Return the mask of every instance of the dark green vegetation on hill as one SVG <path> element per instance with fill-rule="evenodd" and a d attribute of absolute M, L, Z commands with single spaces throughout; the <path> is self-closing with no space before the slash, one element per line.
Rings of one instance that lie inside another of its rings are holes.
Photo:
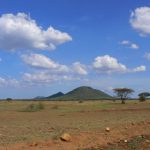
<path fill-rule="evenodd" d="M 91 87 L 82 86 L 82 87 L 77 88 L 67 93 L 62 96 L 54 98 L 51 99 L 58 100 L 94 100 L 107 99 L 111 99 L 113 98 L 109 95 L 99 90 L 91 88 Z"/>
<path fill-rule="evenodd" d="M 50 96 L 44 98 L 49 99 L 59 97 L 64 95 L 64 93 L 60 92 L 57 93 Z"/>

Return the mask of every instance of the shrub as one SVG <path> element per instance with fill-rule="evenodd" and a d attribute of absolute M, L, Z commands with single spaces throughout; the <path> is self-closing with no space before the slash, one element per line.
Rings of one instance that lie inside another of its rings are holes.
<path fill-rule="evenodd" d="M 7 98 L 5 99 L 9 102 L 12 101 L 12 98 Z"/>
<path fill-rule="evenodd" d="M 28 112 L 32 112 L 39 111 L 43 109 L 44 109 L 44 105 L 41 103 L 37 103 L 39 104 L 30 104 L 22 111 Z"/>
<path fill-rule="evenodd" d="M 59 106 L 55 105 L 50 108 L 54 109 L 58 109 L 58 107 Z"/>
<path fill-rule="evenodd" d="M 83 100 L 79 100 L 81 101 L 78 101 L 78 103 L 83 103 Z"/>
<path fill-rule="evenodd" d="M 37 110 L 36 109 L 35 104 L 31 104 L 27 106 L 23 111 L 29 112 L 33 112 Z"/>
<path fill-rule="evenodd" d="M 43 103 L 39 102 L 37 105 L 37 107 L 39 110 L 43 110 L 45 107 Z"/>
<path fill-rule="evenodd" d="M 145 96 L 142 95 L 139 97 L 139 101 L 142 102 L 146 101 L 146 100 Z"/>

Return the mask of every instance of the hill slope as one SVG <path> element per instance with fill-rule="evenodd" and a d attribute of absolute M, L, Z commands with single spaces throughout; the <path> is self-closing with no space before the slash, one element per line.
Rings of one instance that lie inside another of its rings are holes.
<path fill-rule="evenodd" d="M 99 90 L 91 88 L 92 87 L 83 86 L 78 88 L 77 88 L 67 93 L 60 97 L 55 98 L 55 100 L 92 100 L 107 99 L 111 99 L 113 98 L 109 95 Z"/>
<path fill-rule="evenodd" d="M 64 95 L 64 93 L 60 92 L 57 93 L 47 97 L 44 98 L 49 99 L 50 99 L 59 97 Z"/>
<path fill-rule="evenodd" d="M 46 98 L 43 96 L 36 96 L 38 97 L 32 98 L 36 100 L 37 99 L 38 100 Z"/>

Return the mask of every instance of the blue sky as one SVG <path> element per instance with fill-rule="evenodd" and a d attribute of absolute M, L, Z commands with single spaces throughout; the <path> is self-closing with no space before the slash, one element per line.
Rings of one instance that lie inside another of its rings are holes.
<path fill-rule="evenodd" d="M 7 0 L 0 2 L 0 69 L 0 98 L 5 98 L 9 97 L 16 98 L 31 98 L 39 95 L 48 96 L 58 91 L 67 92 L 81 85 L 85 85 L 94 87 L 112 94 L 112 88 L 121 87 L 127 87 L 132 88 L 136 91 L 134 96 L 143 91 L 150 91 L 149 83 L 150 79 L 149 75 L 150 73 L 150 21 L 150 2 L 147 0 L 127 0 L 125 1 L 115 0 L 32 0 L 31 2 L 15 0 L 11 1 Z"/>

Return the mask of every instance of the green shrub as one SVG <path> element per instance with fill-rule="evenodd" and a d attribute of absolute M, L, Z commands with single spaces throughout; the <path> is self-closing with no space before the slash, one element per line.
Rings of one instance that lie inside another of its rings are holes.
<path fill-rule="evenodd" d="M 146 101 L 146 99 L 142 94 L 139 98 L 139 101 L 142 102 Z"/>
<path fill-rule="evenodd" d="M 44 109 L 44 104 L 40 103 L 36 104 L 30 104 L 24 109 L 23 110 L 23 111 L 28 112 L 34 112 L 39 111 Z"/>
<path fill-rule="evenodd" d="M 81 101 L 78 101 L 78 103 L 83 103 L 83 100 L 79 100 Z"/>
<path fill-rule="evenodd" d="M 43 110 L 45 107 L 43 103 L 39 102 L 37 105 L 37 107 L 39 110 Z"/>
<path fill-rule="evenodd" d="M 6 98 L 6 101 L 11 102 L 12 100 L 12 98 Z"/>

